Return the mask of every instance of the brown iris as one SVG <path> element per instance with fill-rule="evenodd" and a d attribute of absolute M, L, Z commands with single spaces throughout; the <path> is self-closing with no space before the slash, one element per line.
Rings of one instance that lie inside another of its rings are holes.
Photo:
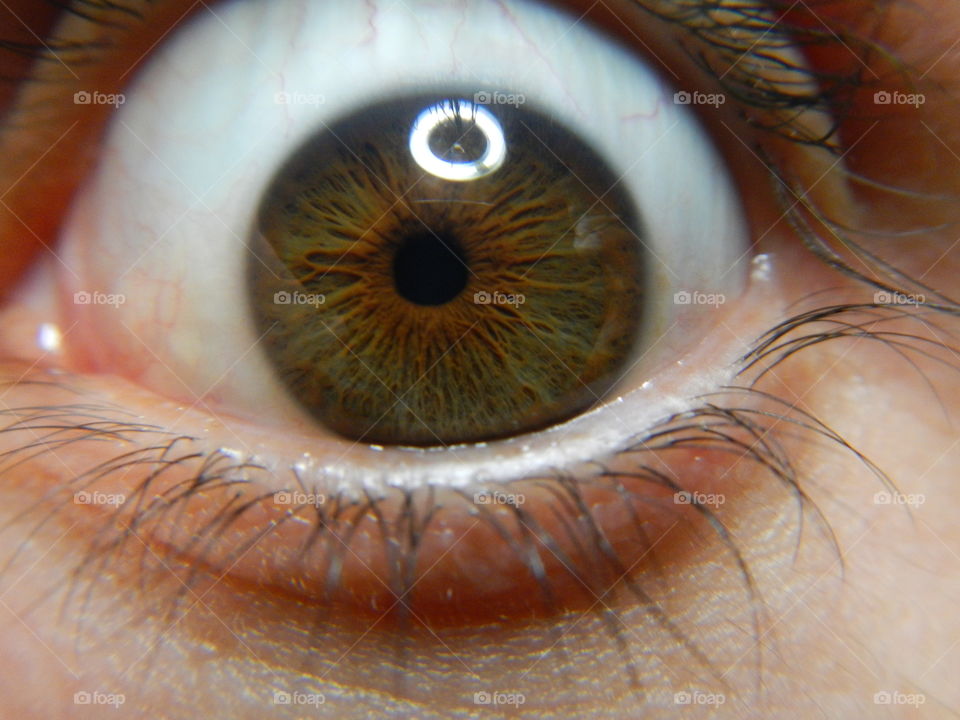
<path fill-rule="evenodd" d="M 275 178 L 261 205 L 249 266 L 251 308 L 264 335 L 265 350 L 290 393 L 324 425 L 352 439 L 385 444 L 435 445 L 485 440 L 542 428 L 582 412 L 610 390 L 628 366 L 637 341 L 642 310 L 643 259 L 632 204 L 600 158 L 576 136 L 548 116 L 524 107 L 483 107 L 433 94 L 381 102 L 338 120 L 301 146 Z M 427 146 L 437 167 L 417 161 L 411 149 L 411 131 L 432 107 Z M 506 157 L 495 167 L 483 168 L 483 156 L 500 138 L 505 143 Z M 481 168 L 474 180 L 449 180 L 443 169 Z M 486 130 L 477 120 L 481 112 L 488 119 Z"/>

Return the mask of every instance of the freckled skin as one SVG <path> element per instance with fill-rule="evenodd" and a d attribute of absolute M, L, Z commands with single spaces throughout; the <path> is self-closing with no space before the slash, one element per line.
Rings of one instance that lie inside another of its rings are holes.
<path fill-rule="evenodd" d="M 819 345 L 778 368 L 765 386 L 820 416 L 888 474 L 904 497 L 925 498 L 909 510 L 873 500 L 882 487 L 857 458 L 828 444 L 810 442 L 798 457 L 811 501 L 822 511 L 838 545 L 833 544 L 809 504 L 802 531 L 798 530 L 796 497 L 744 465 L 708 489 L 729 494 L 720 515 L 747 557 L 756 594 L 751 602 L 733 556 L 712 533 L 690 533 L 679 545 L 663 540 L 658 569 L 651 567 L 647 589 L 714 665 L 712 672 L 644 608 L 619 608 L 616 617 L 578 614 L 564 620 L 446 630 L 436 636 L 418 627 L 405 643 L 378 627 L 359 630 L 335 615 L 243 583 L 206 581 L 184 596 L 186 618 L 171 624 L 164 603 L 150 602 L 181 587 L 172 574 L 143 597 L 119 568 L 141 562 L 136 552 L 103 570 L 89 595 L 83 585 L 65 617 L 58 613 L 65 578 L 83 557 L 82 544 L 62 535 L 69 523 L 50 523 L 39 530 L 22 516 L 47 478 L 6 467 L 0 489 L 0 560 L 19 550 L 14 564 L 0 576 L 0 656 L 6 660 L 0 679 L 1 714 L 20 718 L 193 717 L 489 717 L 504 709 L 474 704 L 474 692 L 521 692 L 526 702 L 509 715 L 551 718 L 700 717 L 949 717 L 960 712 L 959 647 L 960 533 L 955 511 L 960 501 L 956 359 L 946 353 L 943 364 L 913 356 L 917 369 L 875 340 L 861 339 Z M 908 186 L 922 178 L 949 195 L 960 189 L 960 166 L 943 146 L 960 150 L 960 134 L 952 104 L 930 100 L 920 115 L 900 113 L 895 135 L 878 126 L 849 161 L 867 175 L 895 165 L 893 178 Z M 958 61 L 948 50 L 960 31 L 960 9 L 953 3 L 922 0 L 878 30 L 881 40 L 929 74 L 930 83 L 953 90 Z M 778 226 L 766 243 L 784 243 L 773 267 L 789 304 L 829 287 L 845 300 L 870 302 L 874 292 L 810 262 L 786 229 Z M 950 295 L 960 269 L 952 238 L 933 230 L 904 243 L 886 244 L 887 258 Z M 868 216 L 909 226 L 937 225 L 951 203 L 918 205 L 867 194 Z M 950 317 L 937 315 L 925 329 L 909 319 L 885 329 L 941 337 L 957 331 Z M 73 704 L 75 691 L 123 692 L 126 702 L 117 708 Z M 274 704 L 274 689 L 323 694 L 324 704 L 309 708 Z M 635 663 L 633 687 L 607 627 L 619 625 Z M 866 3 L 850 2 L 838 9 L 816 7 L 828 21 L 834 10 L 870 26 Z M 4 379 L 14 381 L 26 367 L 6 367 Z M 3 242 L 22 231 L 7 223 Z M 690 704 L 677 704 L 675 693 L 687 692 Z M 31 2 L 6 2 L 20 11 Z"/>

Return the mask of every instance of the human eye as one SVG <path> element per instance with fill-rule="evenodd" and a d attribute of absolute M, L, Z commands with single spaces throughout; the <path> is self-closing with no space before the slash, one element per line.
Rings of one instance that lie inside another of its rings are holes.
<path fill-rule="evenodd" d="M 501 712 L 603 717 L 791 712 L 873 714 L 925 705 L 951 708 L 952 596 L 957 544 L 950 520 L 956 359 L 952 339 L 954 135 L 949 119 L 949 43 L 928 18 L 916 26 L 935 51 L 919 51 L 891 30 L 912 18 L 900 5 L 664 2 L 599 4 L 458 3 L 225 2 L 203 6 L 172 0 L 150 3 L 74 3 L 50 34 L 36 31 L 23 7 L 6 7 L 14 34 L 39 37 L 5 47 L 40 57 L 12 100 L 0 144 L 4 152 L 0 237 L 9 289 L 2 312 L 2 612 L 0 647 L 26 660 L 1 686 L 7 707 L 26 716 L 261 716 L 470 716 Z M 936 620 L 919 628 L 887 619 L 913 601 Z"/>

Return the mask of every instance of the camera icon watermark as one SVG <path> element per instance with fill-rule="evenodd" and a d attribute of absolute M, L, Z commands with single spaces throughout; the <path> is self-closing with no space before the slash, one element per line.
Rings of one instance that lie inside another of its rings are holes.
<path fill-rule="evenodd" d="M 697 291 L 689 291 L 683 290 L 675 293 L 673 297 L 674 304 L 679 305 L 704 305 L 718 307 L 726 303 L 726 298 L 724 294 L 720 293 L 705 293 Z"/>
<path fill-rule="evenodd" d="M 318 507 L 326 503 L 326 496 L 321 493 L 307 493 L 300 491 L 276 491 L 273 497 L 275 504 L 286 506 L 306 506 L 310 505 Z"/>
<path fill-rule="evenodd" d="M 74 693 L 73 700 L 75 705 L 109 705 L 117 709 L 125 703 L 125 695 L 120 693 L 106 693 L 98 691 L 81 691 Z"/>
<path fill-rule="evenodd" d="M 718 108 L 726 102 L 726 96 L 722 93 L 704 93 L 697 91 L 679 91 L 674 94 L 673 99 L 674 104 L 679 105 L 709 105 Z"/>
<path fill-rule="evenodd" d="M 475 93 L 473 99 L 475 104 L 480 105 L 509 105 L 514 107 L 518 107 L 526 102 L 526 98 L 524 94 L 520 93 L 509 93 L 492 90 L 482 90 Z"/>
<path fill-rule="evenodd" d="M 106 493 L 98 491 L 90 491 L 83 490 L 74 493 L 73 503 L 79 505 L 103 505 L 107 506 L 118 507 L 126 502 L 126 495 L 118 493 Z"/>
<path fill-rule="evenodd" d="M 326 299 L 324 294 L 316 293 L 306 293 L 298 291 L 291 292 L 285 291 L 279 291 L 274 294 L 274 303 L 278 305 L 311 305 L 316 308 L 325 303 Z"/>
<path fill-rule="evenodd" d="M 295 106 L 310 106 L 317 107 L 326 103 L 325 95 L 316 93 L 290 92 L 281 91 L 274 94 L 274 102 L 276 105 Z"/>
<path fill-rule="evenodd" d="M 321 693 L 288 692 L 275 690 L 273 694 L 273 704 L 278 705 L 296 705 L 317 706 L 325 704 L 325 695 Z"/>
<path fill-rule="evenodd" d="M 906 494 L 898 492 L 892 492 L 885 490 L 874 493 L 873 502 L 876 505 L 905 505 L 916 509 L 925 503 L 925 495 L 920 493 L 914 493 Z"/>
<path fill-rule="evenodd" d="M 873 697 L 874 704 L 879 705 L 908 705 L 918 707 L 926 702 L 926 696 L 922 693 L 905 693 L 898 691 L 889 691 L 883 690 L 875 693 Z"/>
<path fill-rule="evenodd" d="M 516 507 L 525 503 L 525 495 L 521 493 L 511 493 L 500 491 L 484 491 L 474 493 L 474 503 L 481 505 L 510 505 Z"/>
<path fill-rule="evenodd" d="M 518 707 L 524 704 L 526 699 L 524 693 L 510 692 L 488 691 L 478 691 L 473 694 L 473 701 L 475 705 L 490 705 L 494 706 L 503 705 L 511 705 Z"/>
<path fill-rule="evenodd" d="M 73 99 L 75 105 L 94 105 L 98 106 L 105 105 L 111 105 L 117 108 L 126 102 L 125 94 L 120 93 L 110 94 L 97 91 L 92 92 L 88 91 L 79 91 L 74 94 Z"/>
<path fill-rule="evenodd" d="M 909 294 L 897 292 L 881 291 L 874 292 L 874 302 L 878 304 L 895 305 L 909 305 L 918 306 L 926 303 L 925 295 L 921 294 Z"/>
<path fill-rule="evenodd" d="M 516 307 L 525 303 L 526 299 L 524 295 L 520 293 L 510 294 L 497 291 L 490 292 L 486 291 L 478 291 L 474 293 L 474 303 L 480 305 L 510 305 Z"/>
<path fill-rule="evenodd" d="M 703 705 L 720 706 L 724 704 L 726 700 L 724 693 L 709 693 L 698 690 L 691 691 L 682 691 L 674 693 L 674 704 L 679 705 Z"/>
<path fill-rule="evenodd" d="M 877 105 L 910 105 L 918 108 L 926 102 L 926 98 L 924 94 L 920 93 L 905 93 L 898 91 L 878 91 L 874 93 L 874 103 Z"/>
<path fill-rule="evenodd" d="M 78 291 L 73 294 L 73 302 L 77 305 L 110 305 L 116 308 L 125 303 L 127 298 L 122 294 L 109 294 L 100 292 Z"/>
<path fill-rule="evenodd" d="M 725 502 L 725 495 L 721 493 L 708 493 L 685 491 L 677 491 L 673 497 L 675 504 L 721 507 Z"/>

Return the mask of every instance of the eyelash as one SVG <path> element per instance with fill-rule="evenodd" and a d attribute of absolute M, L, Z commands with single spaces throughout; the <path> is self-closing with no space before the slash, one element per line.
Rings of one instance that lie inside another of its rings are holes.
<path fill-rule="evenodd" d="M 802 477 L 774 433 L 781 424 L 797 430 L 810 441 L 825 439 L 857 457 L 891 492 L 897 490 L 883 471 L 817 418 L 754 386 L 768 373 L 804 349 L 826 341 L 854 336 L 877 340 L 897 353 L 916 352 L 929 357 L 933 347 L 953 349 L 939 341 L 878 330 L 881 323 L 931 312 L 959 314 L 956 303 L 889 266 L 850 239 L 805 199 L 803 188 L 768 162 L 771 178 L 787 218 L 806 247 L 829 266 L 876 289 L 904 293 L 923 287 L 940 301 L 907 308 L 868 303 L 827 306 L 795 315 L 764 334 L 741 360 L 741 384 L 702 399 L 701 407 L 666 419 L 641 433 L 618 455 L 635 457 L 636 477 L 679 493 L 683 485 L 639 460 L 647 453 L 696 448 L 719 449 L 753 461 L 791 494 L 798 503 L 798 525 L 809 507 L 830 535 L 838 558 L 843 558 L 827 518 L 805 492 Z M 213 452 L 190 451 L 197 439 L 126 420 L 122 408 L 79 404 L 6 409 L 0 415 L 16 418 L 1 433 L 27 433 L 32 441 L 4 455 L 3 473 L 39 454 L 106 437 L 137 448 L 70 480 L 26 511 L 43 513 L 37 530 L 67 506 L 74 491 L 89 489 L 112 474 L 139 467 L 156 467 L 130 497 L 138 499 L 136 513 L 120 522 L 106 522 L 71 578 L 71 596 L 86 576 L 89 594 L 113 555 L 122 551 L 144 526 L 174 512 L 198 493 L 222 492 L 225 497 L 191 547 L 169 552 L 175 558 L 204 547 L 181 587 L 167 597 L 167 616 L 173 617 L 200 574 L 206 558 L 226 529 L 244 513 L 269 498 L 244 499 L 238 490 L 266 468 Z M 852 105 L 853 97 L 865 87 L 862 62 L 880 49 L 852 34 L 838 35 L 784 20 L 771 23 L 796 4 L 769 1 L 763 14 L 750 7 L 736 10 L 740 38 L 730 34 L 731 24 L 711 16 L 719 4 L 710 0 L 636 2 L 637 7 L 685 30 L 712 54 L 685 49 L 705 73 L 742 106 L 748 121 L 759 133 L 843 154 L 836 135 Z M 586 586 L 604 592 L 610 578 L 622 578 L 623 587 L 702 666 L 718 677 L 707 655 L 623 569 L 582 499 L 581 488 L 590 482 L 611 482 L 627 501 L 637 499 L 603 463 L 594 463 L 597 469 L 590 477 L 521 478 L 514 483 L 547 483 L 571 514 L 562 520 L 585 550 L 581 561 L 566 557 Z M 818 92 L 796 96 L 758 79 L 748 68 L 783 66 L 773 52 L 787 44 L 803 46 L 844 42 L 852 50 L 850 73 L 822 73 L 798 66 L 789 69 L 801 82 L 814 82 Z M 329 542 L 332 537 L 350 538 L 351 524 L 368 510 L 377 514 L 379 499 L 368 498 L 363 502 L 336 497 L 321 510 L 312 506 L 298 508 L 285 517 L 289 520 L 303 510 L 316 511 L 314 542 Z M 694 501 L 691 509 L 704 518 L 733 557 L 752 607 L 755 639 L 759 639 L 759 618 L 763 607 L 745 551 L 713 510 Z M 139 17 L 136 2 L 109 4 L 79 0 L 68 11 L 116 27 Z M 102 48 L 54 38 L 38 46 L 0 42 L 0 50 L 50 60 L 50 50 L 80 54 L 87 62 Z M 194 462 L 194 476 L 170 496 L 140 506 L 157 472 Z M 418 532 L 411 517 L 392 518 L 384 525 L 409 529 L 409 535 L 388 537 L 403 547 L 395 576 L 408 579 L 415 563 Z M 625 670 L 635 688 L 640 686 L 624 632 L 609 608 L 598 610 L 622 653 Z M 525 557 L 553 544 L 549 533 L 533 525 L 518 507 L 512 506 L 514 520 L 535 533 L 517 552 Z M 826 134 L 812 136 L 799 121 L 800 113 L 811 110 L 830 112 L 837 121 Z M 141 587 L 156 581 L 167 557 L 157 557 L 154 569 L 143 545 Z M 821 226 L 868 269 L 863 272 L 844 259 L 815 227 Z M 403 492 L 405 513 L 416 504 L 415 493 L 433 493 L 428 489 Z M 526 567 L 544 586 L 543 572 L 532 563 Z M 751 401 L 781 408 L 780 412 L 756 409 Z M 482 511 L 478 516 L 493 524 L 501 521 Z M 16 384 L 48 383 L 44 380 L 22 380 Z M 401 598 L 406 589 L 402 585 L 392 589 Z M 543 587 L 544 601 L 550 603 L 549 587 Z M 56 384 L 69 389 L 68 375 Z M 0 572 L 13 564 L 19 549 Z M 767 161 L 761 141 L 757 151 Z M 410 622 L 400 607 L 401 622 Z M 410 628 L 401 623 L 400 636 Z"/>

